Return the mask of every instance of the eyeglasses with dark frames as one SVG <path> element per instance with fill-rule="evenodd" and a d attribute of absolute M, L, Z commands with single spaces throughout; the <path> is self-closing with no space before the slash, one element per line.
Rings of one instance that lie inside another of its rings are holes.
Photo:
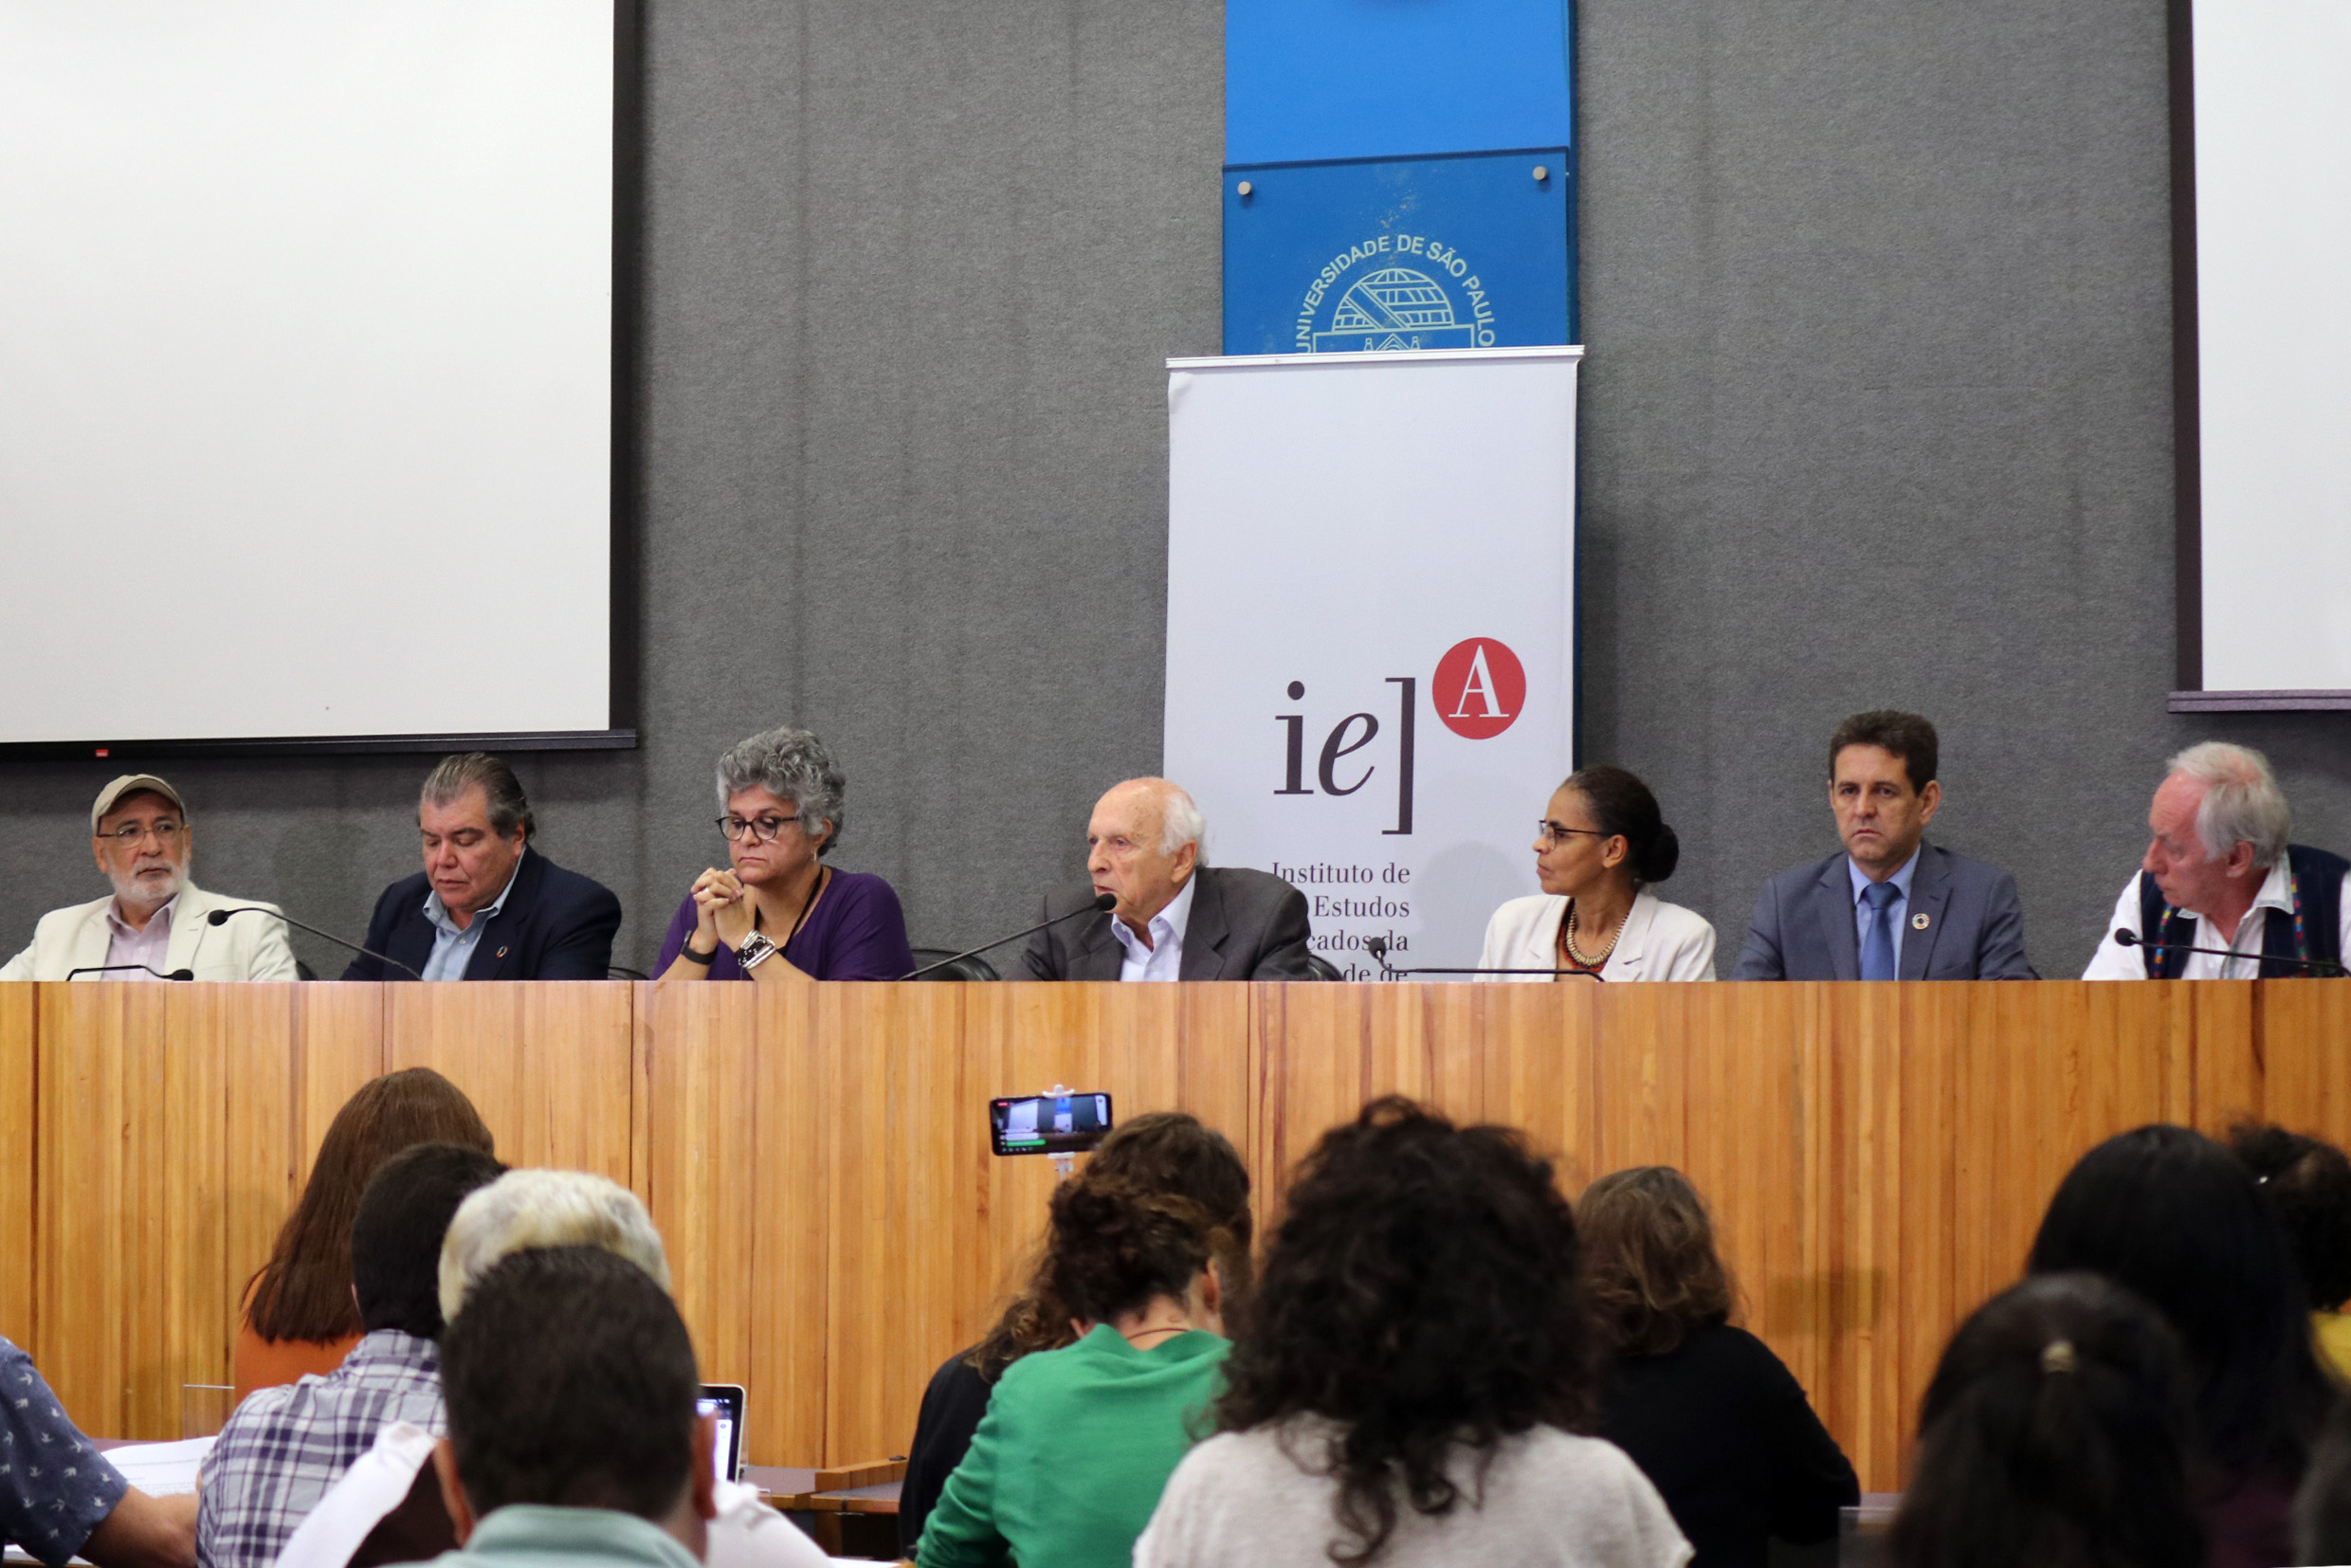
<path fill-rule="evenodd" d="M 716 819 L 716 824 L 729 841 L 740 841 L 748 836 L 756 843 L 771 843 L 776 839 L 785 826 L 800 822 L 802 818 L 797 814 L 788 817 L 762 817 L 756 820 L 749 820 L 731 815 Z"/>

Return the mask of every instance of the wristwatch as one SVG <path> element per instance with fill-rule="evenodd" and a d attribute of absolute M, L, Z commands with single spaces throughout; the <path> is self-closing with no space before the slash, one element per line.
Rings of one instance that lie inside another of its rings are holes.
<path fill-rule="evenodd" d="M 777 945 L 765 934 L 755 931 L 748 936 L 740 945 L 737 955 L 739 967 L 747 973 L 779 951 Z"/>

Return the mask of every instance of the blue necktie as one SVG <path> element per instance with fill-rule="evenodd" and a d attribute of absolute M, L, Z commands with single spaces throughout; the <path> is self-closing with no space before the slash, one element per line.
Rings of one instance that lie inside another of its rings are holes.
<path fill-rule="evenodd" d="M 1861 978 L 1865 980 L 1892 980 L 1898 977 L 1890 908 L 1901 890 L 1888 881 L 1871 884 L 1863 890 L 1863 899 L 1868 904 L 1870 912 L 1861 953 Z"/>

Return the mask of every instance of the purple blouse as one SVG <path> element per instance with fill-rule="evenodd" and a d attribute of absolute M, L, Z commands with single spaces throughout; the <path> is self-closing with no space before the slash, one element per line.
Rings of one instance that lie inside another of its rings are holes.
<path fill-rule="evenodd" d="M 836 870 L 796 936 L 782 949 L 781 957 L 818 980 L 873 980 L 901 978 L 915 967 L 901 905 L 892 886 L 879 875 Z M 666 973 L 697 926 L 696 905 L 690 892 L 668 925 L 654 975 Z M 720 943 L 709 977 L 718 980 L 748 979 L 733 951 Z"/>

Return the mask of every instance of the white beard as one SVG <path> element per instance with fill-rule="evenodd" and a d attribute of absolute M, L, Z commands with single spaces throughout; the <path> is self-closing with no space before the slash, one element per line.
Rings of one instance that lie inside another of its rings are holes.
<path fill-rule="evenodd" d="M 184 862 L 170 867 L 171 875 L 168 884 L 154 878 L 143 878 L 136 874 L 110 873 L 118 901 L 124 907 L 152 904 L 157 908 L 183 890 L 188 881 L 188 865 Z"/>

